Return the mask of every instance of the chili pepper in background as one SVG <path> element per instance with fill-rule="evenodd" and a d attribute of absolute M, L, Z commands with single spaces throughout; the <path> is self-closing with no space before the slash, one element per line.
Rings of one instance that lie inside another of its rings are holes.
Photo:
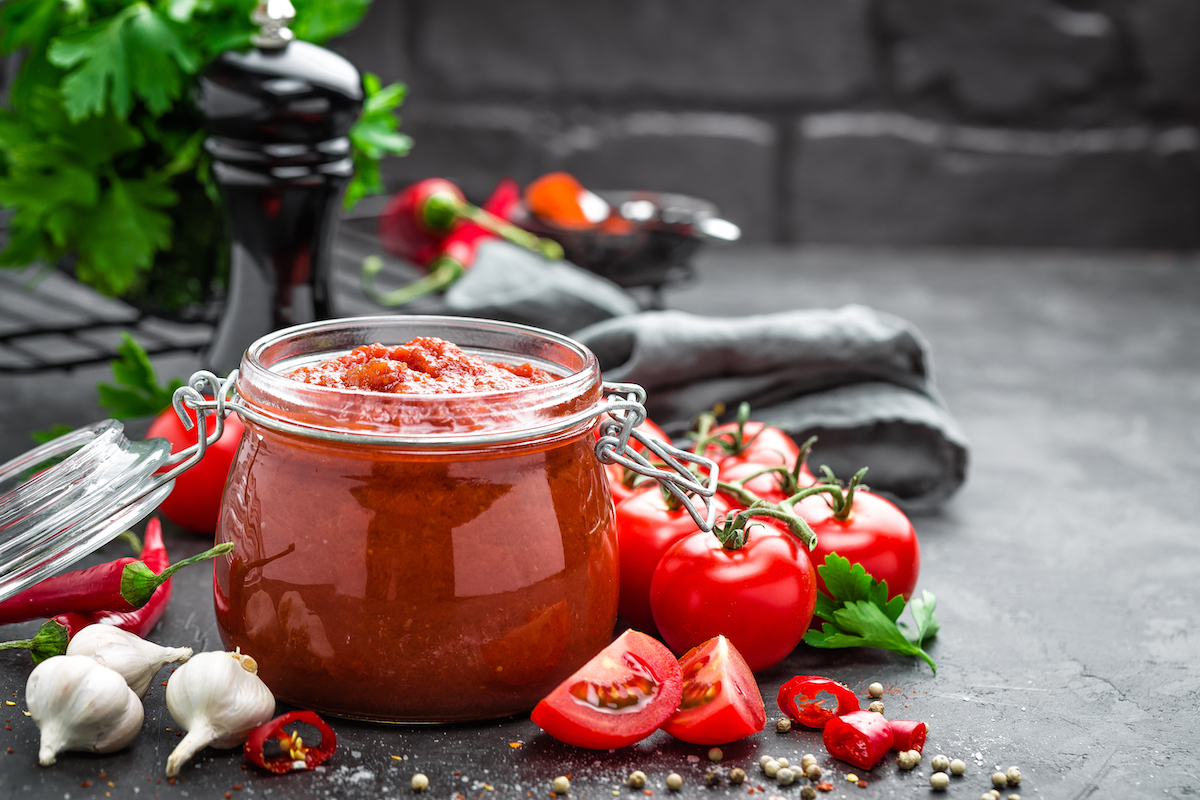
<path fill-rule="evenodd" d="M 233 549 L 232 543 L 226 543 L 171 565 L 157 574 L 142 560 L 126 557 L 85 569 L 73 571 L 48 578 L 0 604 L 0 625 L 62 614 L 97 612 L 129 612 L 145 606 L 157 590 L 177 571 L 183 567 L 229 552 Z"/>
<path fill-rule="evenodd" d="M 64 655 L 70 639 L 81 629 L 93 624 L 110 624 L 145 638 L 155 627 L 165 611 L 172 594 L 172 583 L 169 578 L 159 586 L 145 605 L 133 611 L 121 612 L 106 611 L 60 614 L 47 621 L 31 639 L 0 644 L 0 649 L 29 649 L 35 665 L 54 655 Z M 163 540 L 161 524 L 156 516 L 148 522 L 140 556 L 146 566 L 159 574 L 170 566 L 169 557 Z"/>
<path fill-rule="evenodd" d="M 893 742 L 892 749 L 899 751 L 915 750 L 919 753 L 922 752 L 927 738 L 928 727 L 925 723 L 917 721 L 904 721 L 890 720 L 889 724 L 893 735 Z"/>
<path fill-rule="evenodd" d="M 892 748 L 894 737 L 888 721 L 877 712 L 859 710 L 831 718 L 825 725 L 823 731 L 823 741 L 830 754 L 859 768 L 869 770 Z"/>
<path fill-rule="evenodd" d="M 379 292 L 374 283 L 383 266 L 383 260 L 373 255 L 363 261 L 361 277 L 364 293 L 377 303 L 391 307 L 403 305 L 419 297 L 448 288 L 473 265 L 479 243 L 488 238 L 502 238 L 552 259 L 562 258 L 562 248 L 555 242 L 534 236 L 508 222 L 520 200 L 520 187 L 511 179 L 502 179 L 480 209 L 467 204 L 454 185 L 440 179 L 429 179 L 443 187 L 424 195 L 416 191 L 417 200 L 407 197 L 393 209 L 391 203 L 380 218 L 379 231 L 383 248 L 391 254 L 407 258 L 415 264 L 429 269 L 426 276 L 390 292 Z M 442 224 L 445 219 L 453 220 L 450 226 L 439 230 L 436 247 L 430 245 L 432 234 L 426 229 L 412 235 L 412 229 L 420 226 L 410 221 L 431 218 Z M 447 206 L 444 184 L 453 187 L 459 206 Z M 404 219 L 402 223 L 392 222 L 392 216 Z"/>
<path fill-rule="evenodd" d="M 327 760 L 336 749 L 336 735 L 331 727 L 312 711 L 294 711 L 273 719 L 251 732 L 243 747 L 245 757 L 254 764 L 280 775 L 297 769 L 312 769 Z M 296 731 L 288 735 L 282 728 L 293 722 L 305 723 L 316 727 L 322 736 L 316 748 L 306 745 Z M 266 743 L 271 738 L 277 739 L 283 751 L 282 755 L 267 758 L 264 751 Z"/>
<path fill-rule="evenodd" d="M 833 680 L 818 676 L 796 676 L 784 684 L 779 690 L 777 701 L 780 710 L 794 722 L 812 728 L 823 728 L 832 718 L 860 710 L 860 704 L 856 695 L 847 687 Z M 817 696 L 823 693 L 831 694 L 837 702 L 836 710 L 827 708 Z"/>
<path fill-rule="evenodd" d="M 568 230 L 579 230 L 600 229 L 607 234 L 626 234 L 634 229 L 635 224 L 617 212 L 601 197 L 587 189 L 571 174 L 560 171 L 541 176 L 527 186 L 524 193 L 525 206 L 530 212 L 541 220 L 557 228 Z"/>

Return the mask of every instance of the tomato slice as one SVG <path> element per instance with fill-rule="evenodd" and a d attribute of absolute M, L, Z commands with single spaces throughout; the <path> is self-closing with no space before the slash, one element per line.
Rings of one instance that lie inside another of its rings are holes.
<path fill-rule="evenodd" d="M 835 757 L 848 762 L 859 768 L 869 770 L 891 749 L 894 740 L 891 727 L 882 714 L 870 711 L 857 710 L 845 715 L 832 718 L 824 727 L 823 740 L 828 752 Z"/>
<path fill-rule="evenodd" d="M 764 729 L 766 718 L 764 703 L 749 665 L 724 635 L 718 635 L 687 652 L 679 661 L 683 676 L 682 698 L 678 709 L 661 728 L 674 737 L 689 743 L 705 745 L 723 744 L 736 741 Z"/>
<path fill-rule="evenodd" d="M 782 712 L 795 722 L 811 728 L 824 728 L 830 719 L 861 709 L 858 698 L 850 689 L 833 680 L 818 676 L 796 676 L 781 687 L 777 699 L 778 706 Z M 836 711 L 827 707 L 819 696 L 824 693 L 830 695 L 836 700 Z"/>
<path fill-rule="evenodd" d="M 553 737 L 566 743 L 590 749 L 611 749 L 635 743 L 652 733 L 670 717 L 679 706 L 682 690 L 682 678 L 679 665 L 672 653 L 661 642 L 630 628 L 538 703 L 531 715 L 532 721 Z"/>
<path fill-rule="evenodd" d="M 918 753 L 922 752 L 927 738 L 928 728 L 925 722 L 913 721 L 899 721 L 893 720 L 889 722 L 893 736 L 893 742 L 892 749 L 898 751 L 916 750 Z"/>

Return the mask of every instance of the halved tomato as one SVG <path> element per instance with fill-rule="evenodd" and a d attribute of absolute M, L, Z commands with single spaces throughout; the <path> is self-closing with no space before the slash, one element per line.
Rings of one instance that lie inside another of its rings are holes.
<path fill-rule="evenodd" d="M 543 699 L 531 713 L 532 721 L 553 737 L 568 744 L 591 749 L 611 749 L 635 743 L 652 733 L 675 712 L 681 699 L 682 679 L 679 664 L 664 645 L 643 633 L 631 629 L 626 631 Z"/>
<path fill-rule="evenodd" d="M 687 652 L 679 661 L 683 676 L 682 698 L 678 709 L 661 728 L 676 738 L 689 743 L 707 745 L 723 744 L 736 741 L 763 730 L 766 719 L 765 708 L 758 686 L 746 661 L 724 635 L 718 635 Z"/>

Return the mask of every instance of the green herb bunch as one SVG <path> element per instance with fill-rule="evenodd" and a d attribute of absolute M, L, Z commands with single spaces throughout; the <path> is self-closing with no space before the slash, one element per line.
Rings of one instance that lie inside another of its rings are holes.
<path fill-rule="evenodd" d="M 0 205 L 10 211 L 7 246 L 0 253 L 0 266 L 21 267 L 38 262 L 52 269 L 65 259 L 72 261 L 76 277 L 107 294 L 143 299 L 169 311 L 204 299 L 213 285 L 222 285 L 228 270 L 220 196 L 210 175 L 210 161 L 202 147 L 204 120 L 191 98 L 201 69 L 222 51 L 251 46 L 253 0 L 0 0 L 0 54 L 23 53 L 21 68 L 11 84 L 7 107 L 0 107 Z M 402 84 L 382 87 L 374 75 L 363 77 L 367 96 L 364 113 L 351 132 L 356 175 L 346 194 L 347 204 L 382 190 L 377 161 L 386 154 L 406 154 L 410 144 L 393 112 L 405 96 Z M 296 4 L 298 16 L 292 28 L 298 38 L 318 43 L 355 27 L 371 0 L 308 0 Z"/>

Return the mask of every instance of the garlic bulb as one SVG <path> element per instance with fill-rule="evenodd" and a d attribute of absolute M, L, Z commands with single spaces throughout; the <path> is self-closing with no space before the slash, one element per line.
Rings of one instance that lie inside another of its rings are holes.
<path fill-rule="evenodd" d="M 106 624 L 93 624 L 82 629 L 72 637 L 65 654 L 92 657 L 99 663 L 121 674 L 130 688 L 140 697 L 145 694 L 151 682 L 163 665 L 175 662 L 185 662 L 193 655 L 191 648 L 167 648 L 147 641 L 128 631 Z"/>
<path fill-rule="evenodd" d="M 85 656 L 63 655 L 46 659 L 31 672 L 26 688 L 26 700 L 31 716 L 41 731 L 39 761 L 44 767 L 55 763 L 57 754 L 68 750 L 107 753 L 122 749 L 134 739 L 140 731 L 144 720 L 143 708 L 139 697 L 128 687 L 120 674 Z"/>
<path fill-rule="evenodd" d="M 271 692 L 257 675 L 257 665 L 254 659 L 239 652 L 232 653 L 215 651 L 197 654 L 170 676 L 166 692 L 166 702 L 173 719 L 188 732 L 171 754 L 167 763 L 166 776 L 178 776 L 181 766 L 200 750 L 209 745 L 225 749 L 239 746 L 253 729 L 271 720 L 274 716 L 275 700 Z"/>

